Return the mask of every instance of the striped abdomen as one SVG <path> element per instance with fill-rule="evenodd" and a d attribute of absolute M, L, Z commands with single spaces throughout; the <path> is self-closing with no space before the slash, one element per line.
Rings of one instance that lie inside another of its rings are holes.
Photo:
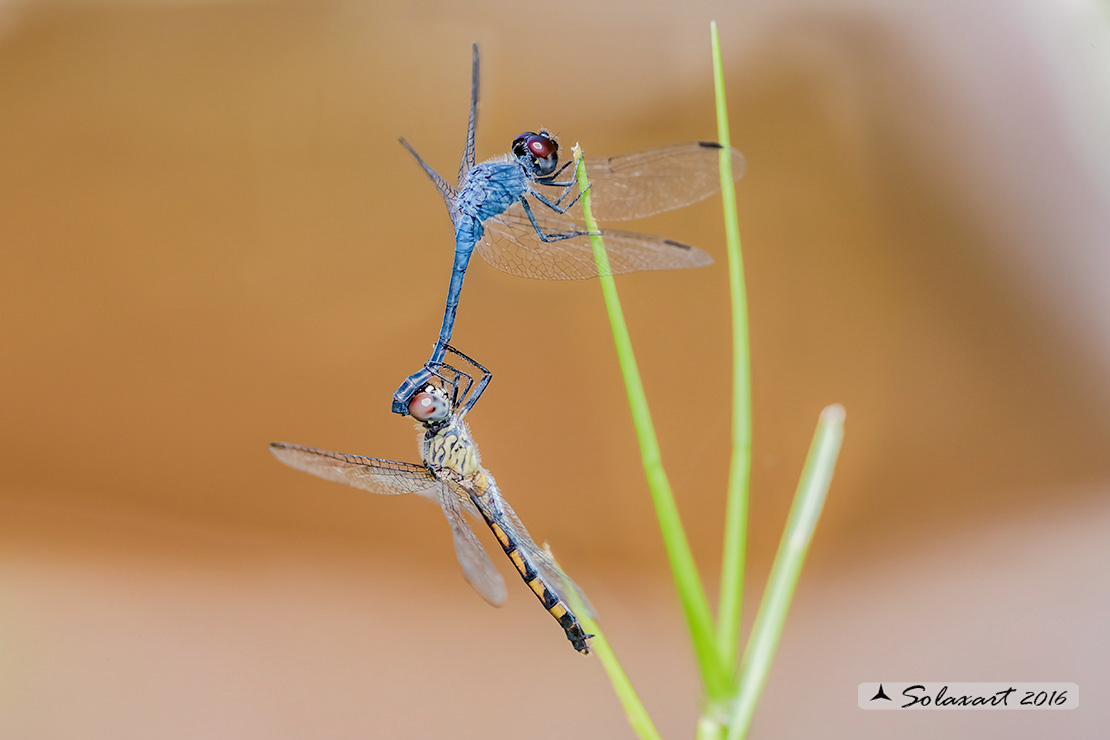
<path fill-rule="evenodd" d="M 582 654 L 589 654 L 588 638 L 592 636 L 584 631 L 578 619 L 563 600 L 550 588 L 519 546 L 512 533 L 489 515 L 486 508 L 480 504 L 477 496 L 472 493 L 471 497 L 501 546 L 516 568 L 527 586 L 533 591 L 544 607 L 560 625 L 574 648 Z"/>

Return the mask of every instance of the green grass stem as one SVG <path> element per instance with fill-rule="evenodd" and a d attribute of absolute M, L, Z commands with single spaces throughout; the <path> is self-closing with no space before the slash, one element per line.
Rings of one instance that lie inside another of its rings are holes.
<path fill-rule="evenodd" d="M 734 179 L 732 170 L 730 137 L 721 58 L 717 27 L 715 21 L 710 24 L 718 141 L 723 146 L 720 156 L 720 170 L 732 319 L 732 419 L 730 465 L 727 485 L 724 536 L 716 637 L 720 659 L 729 675 L 734 673 L 738 656 L 738 645 L 741 622 L 746 561 L 752 437 L 751 388 L 748 318 Z"/>
<path fill-rule="evenodd" d="M 709 698 L 722 699 L 730 691 L 730 677 L 720 660 L 714 636 L 714 628 L 708 601 L 687 540 L 665 470 L 627 328 L 601 236 L 592 214 L 588 188 L 588 176 L 579 149 L 575 146 L 576 173 L 585 223 L 592 234 L 590 238 L 598 268 L 603 296 L 610 321 L 617 355 L 627 393 L 634 427 L 639 443 L 644 470 L 682 610 L 692 642 L 698 669 Z"/>
<path fill-rule="evenodd" d="M 740 666 L 738 691 L 729 723 L 728 740 L 741 740 L 746 737 L 753 715 L 771 666 L 806 555 L 828 491 L 843 436 L 844 407 L 832 404 L 822 411 L 786 525 Z"/>
<path fill-rule="evenodd" d="M 601 662 L 631 726 L 640 740 L 663 740 L 639 697 L 615 655 L 597 622 L 586 615 L 586 609 L 572 589 L 568 594 L 571 604 L 584 629 L 593 636 L 590 640 L 591 651 Z"/>
<path fill-rule="evenodd" d="M 732 320 L 733 384 L 730 468 L 727 489 L 719 611 L 714 622 L 663 465 L 649 410 L 602 238 L 592 213 L 586 168 L 579 147 L 574 148 L 577 183 L 601 284 L 651 497 L 706 695 L 695 733 L 696 740 L 745 739 L 775 654 L 806 555 L 828 491 L 843 436 L 844 408 L 838 405 L 828 406 L 821 414 L 774 563 L 743 654 L 738 660 L 747 542 L 751 457 L 751 381 L 747 308 L 719 39 L 715 22 L 710 26 L 719 142 L 723 145 L 720 163 Z M 659 740 L 659 734 L 595 621 L 583 617 L 583 627 L 595 635 L 592 643 L 635 731 L 642 740 Z"/>

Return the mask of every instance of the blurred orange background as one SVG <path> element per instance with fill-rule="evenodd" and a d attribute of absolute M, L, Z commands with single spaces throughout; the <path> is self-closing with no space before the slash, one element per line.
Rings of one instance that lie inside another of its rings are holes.
<path fill-rule="evenodd" d="M 749 160 L 738 194 L 751 317 L 755 430 L 748 610 L 754 612 L 820 408 L 837 401 L 848 409 L 843 454 L 751 736 L 1097 738 L 1106 725 L 1110 451 L 1110 20 L 1105 5 L 977 2 L 954 6 L 794 0 L 786 3 L 194 3 L 6 2 L 0 6 L 0 347 L 0 738 L 633 737 L 596 659 L 577 656 L 505 562 L 509 604 L 492 610 L 461 579 L 441 513 L 410 497 L 375 497 L 296 473 L 273 461 L 265 445 L 279 439 L 374 456 L 419 460 L 411 422 L 389 414 L 390 393 L 426 357 L 439 325 L 454 244 L 436 191 L 395 140 L 404 134 L 433 166 L 452 179 L 464 140 L 472 41 L 484 52 L 478 159 L 506 151 L 514 134 L 544 125 L 594 157 L 715 136 L 708 26 L 720 22 L 734 142 Z M 494 370 L 494 382 L 469 421 L 488 465 L 538 541 L 547 540 L 599 609 L 609 638 L 665 737 L 692 737 L 700 691 L 655 524 L 596 282 L 548 283 L 511 278 L 475 259 L 464 290 L 454 342 Z M 706 248 L 718 261 L 711 268 L 618 279 L 671 482 L 711 594 L 717 581 L 728 446 L 729 312 L 719 200 L 634 225 Z M 858 682 L 882 680 L 1076 681 L 1084 696 L 1076 712 L 863 713 L 854 704 Z"/>

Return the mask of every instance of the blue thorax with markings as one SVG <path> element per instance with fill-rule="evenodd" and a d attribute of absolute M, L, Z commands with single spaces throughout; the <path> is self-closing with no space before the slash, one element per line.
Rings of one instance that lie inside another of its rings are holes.
<path fill-rule="evenodd" d="M 501 214 L 510 206 L 518 201 L 529 189 L 527 172 L 519 162 L 506 155 L 475 165 L 466 175 L 458 194 L 455 221 L 458 241 L 470 241 L 472 246 L 484 235 L 483 222 Z"/>

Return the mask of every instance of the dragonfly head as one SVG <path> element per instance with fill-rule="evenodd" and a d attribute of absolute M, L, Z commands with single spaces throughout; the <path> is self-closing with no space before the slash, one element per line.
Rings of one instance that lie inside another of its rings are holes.
<path fill-rule="evenodd" d="M 512 144 L 512 153 L 527 170 L 538 177 L 546 177 L 551 175 L 555 170 L 558 164 L 558 144 L 555 137 L 542 128 L 539 133 L 527 132 L 521 134 L 515 138 Z"/>
<path fill-rule="evenodd" d="M 435 386 L 429 386 L 426 390 L 414 395 L 408 406 L 408 412 L 415 420 L 424 424 L 433 424 L 444 421 L 449 417 L 451 409 L 447 398 Z"/>

